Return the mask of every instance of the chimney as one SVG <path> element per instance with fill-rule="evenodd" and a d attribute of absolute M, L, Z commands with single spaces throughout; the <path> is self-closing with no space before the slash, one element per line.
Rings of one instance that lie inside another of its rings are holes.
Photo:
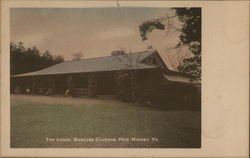
<path fill-rule="evenodd" d="M 116 56 L 125 54 L 126 53 L 122 50 L 116 50 L 118 51 L 113 51 L 111 52 L 111 56 Z"/>

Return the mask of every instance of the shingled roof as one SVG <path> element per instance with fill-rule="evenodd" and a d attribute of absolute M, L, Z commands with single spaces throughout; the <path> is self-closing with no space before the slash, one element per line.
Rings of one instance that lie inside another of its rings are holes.
<path fill-rule="evenodd" d="M 72 61 L 66 61 L 52 66 L 38 71 L 27 73 L 12 76 L 12 77 L 33 76 L 47 75 L 66 74 L 80 73 L 93 72 L 116 71 L 118 70 L 139 69 L 153 69 L 158 67 L 156 66 L 147 64 L 142 62 L 144 59 L 157 52 L 156 50 L 146 50 L 148 51 L 134 53 L 130 53 L 123 55 L 109 56 L 92 58 L 76 60 Z"/>

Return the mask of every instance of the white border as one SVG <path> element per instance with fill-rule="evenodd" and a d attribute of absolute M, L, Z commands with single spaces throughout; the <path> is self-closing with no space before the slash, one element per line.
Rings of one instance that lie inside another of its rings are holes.
<path fill-rule="evenodd" d="M 203 48 L 202 55 L 202 149 L 104 149 L 81 149 L 77 148 L 67 149 L 46 149 L 42 148 L 30 149 L 9 149 L 10 139 L 10 118 L 9 83 L 9 44 L 10 40 L 9 33 L 9 8 L 22 7 L 47 7 L 70 8 L 93 7 L 117 7 L 116 1 L 22 1 L 18 0 L 16 1 L 2 1 L 2 19 L 1 42 L 2 46 L 1 63 L 1 145 L 2 156 L 18 156 L 29 157 L 33 156 L 48 157 L 121 157 L 178 157 L 182 156 L 187 157 L 230 157 L 248 157 L 249 135 L 248 131 L 249 127 L 249 88 L 249 78 L 248 74 L 249 54 L 249 31 L 248 27 L 249 21 L 249 3 L 246 1 L 236 2 L 228 1 L 224 2 L 210 1 L 205 1 L 201 2 L 195 1 L 142 1 L 118 1 L 121 6 L 169 7 L 202 7 L 202 44 Z"/>

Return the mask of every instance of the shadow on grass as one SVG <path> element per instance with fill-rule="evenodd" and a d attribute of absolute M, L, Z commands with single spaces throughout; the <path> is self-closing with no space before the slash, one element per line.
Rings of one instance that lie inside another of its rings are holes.
<path fill-rule="evenodd" d="M 201 105 L 193 104 L 183 104 L 173 103 L 157 104 L 140 103 L 130 103 L 130 105 L 128 106 L 143 107 L 148 108 L 156 110 L 173 111 L 201 111 Z"/>

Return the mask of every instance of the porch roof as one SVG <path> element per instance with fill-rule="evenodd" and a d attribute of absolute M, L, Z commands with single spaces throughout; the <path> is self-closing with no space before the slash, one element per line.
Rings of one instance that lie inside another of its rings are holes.
<path fill-rule="evenodd" d="M 123 55 L 110 56 L 100 57 L 70 61 L 66 61 L 49 67 L 38 71 L 20 74 L 12 76 L 13 77 L 35 76 L 46 75 L 68 74 L 78 73 L 95 72 L 114 71 L 119 70 L 140 69 L 150 69 L 157 68 L 157 66 L 147 64 L 142 62 L 143 60 L 154 53 L 158 53 L 157 52 L 156 50 L 146 50 L 148 51 L 134 53 L 130 53 Z"/>
<path fill-rule="evenodd" d="M 164 78 L 168 79 L 167 80 L 167 81 L 174 82 L 183 83 L 192 84 L 196 84 L 198 85 L 202 83 L 198 80 L 194 79 L 191 81 L 191 78 L 180 73 L 173 73 L 175 74 L 171 73 L 163 73 Z"/>

